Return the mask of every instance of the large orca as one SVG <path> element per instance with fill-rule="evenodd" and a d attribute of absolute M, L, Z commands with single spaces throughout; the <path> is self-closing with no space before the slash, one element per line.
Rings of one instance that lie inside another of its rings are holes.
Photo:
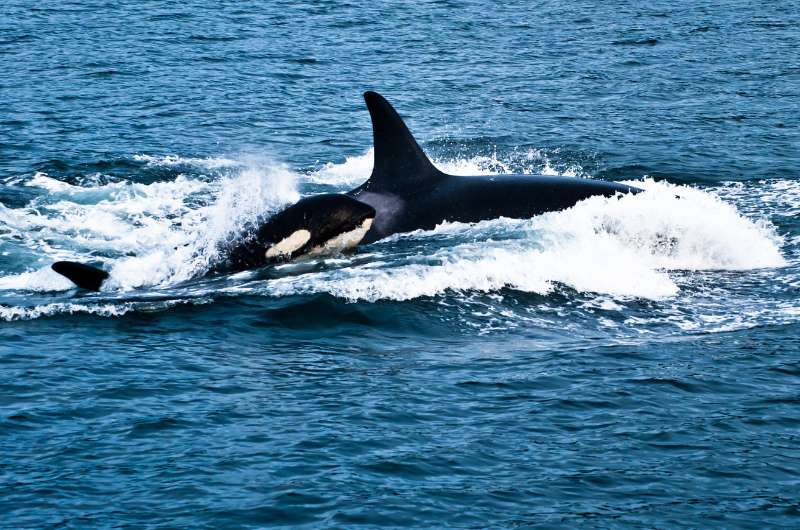
<path fill-rule="evenodd" d="M 366 182 L 347 194 L 372 206 L 377 212 L 374 222 L 362 243 L 374 242 L 395 233 L 412 231 L 418 229 L 431 229 L 444 221 L 473 222 L 501 217 L 528 218 L 547 212 L 566 209 L 587 198 L 598 195 L 607 196 L 640 192 L 638 188 L 606 181 L 581 178 L 524 175 L 464 176 L 449 175 L 437 169 L 424 153 L 395 109 L 379 94 L 369 91 L 363 94 L 372 120 L 374 144 L 374 164 L 372 174 Z"/>
<path fill-rule="evenodd" d="M 247 229 L 220 250 L 223 257 L 212 266 L 210 273 L 233 273 L 288 261 L 298 257 L 331 254 L 354 248 L 363 238 L 370 228 L 376 213 L 372 207 L 343 194 L 321 194 L 304 198 L 261 223 Z M 68 278 L 79 287 L 89 290 L 98 291 L 109 276 L 108 272 L 90 265 L 67 261 L 59 261 L 50 266 L 54 271 Z"/>

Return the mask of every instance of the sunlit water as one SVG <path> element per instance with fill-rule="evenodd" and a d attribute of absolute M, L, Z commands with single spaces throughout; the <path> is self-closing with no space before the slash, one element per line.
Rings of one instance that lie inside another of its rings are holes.
<path fill-rule="evenodd" d="M 548 4 L 467 2 L 222 4 L 150 2 L 127 5 L 10 2 L 0 8 L 0 66 L 3 109 L 0 120 L 0 525 L 7 527 L 462 527 L 796 527 L 800 522 L 800 323 L 800 129 L 799 8 L 793 3 L 706 2 L 657 8 L 638 2 L 623 8 L 573 2 Z M 570 209 L 525 220 L 500 219 L 398 235 L 344 254 L 227 276 L 204 276 L 223 244 L 248 224 L 309 193 L 346 191 L 362 183 L 372 170 L 371 131 L 361 92 L 378 89 L 395 104 L 438 167 L 453 174 L 530 173 L 619 180 L 647 190 L 635 196 L 589 199 Z M 102 292 L 82 293 L 48 267 L 61 259 L 95 262 L 112 273 Z"/>

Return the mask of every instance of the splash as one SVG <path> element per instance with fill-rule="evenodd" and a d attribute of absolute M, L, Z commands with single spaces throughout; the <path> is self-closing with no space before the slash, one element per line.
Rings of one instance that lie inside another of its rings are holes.
<path fill-rule="evenodd" d="M 451 175 L 472 176 L 488 175 L 501 173 L 538 174 L 554 176 L 577 176 L 582 174 L 577 166 L 571 165 L 555 164 L 545 152 L 535 149 L 528 149 L 514 165 L 504 161 L 495 152 L 490 155 L 478 155 L 465 158 L 433 158 L 432 162 L 440 170 Z M 370 177 L 374 160 L 374 149 L 370 148 L 366 153 L 348 157 L 341 163 L 328 162 L 318 169 L 304 176 L 304 180 L 310 183 L 344 187 L 356 187 Z M 521 161 L 522 167 L 515 171 Z"/>
<path fill-rule="evenodd" d="M 239 170 L 212 182 L 180 175 L 171 181 L 146 184 L 119 182 L 93 187 L 66 184 L 39 172 L 26 184 L 49 192 L 22 209 L 3 208 L 0 212 L 0 220 L 15 232 L 11 236 L 25 234 L 22 243 L 31 254 L 42 256 L 37 270 L 0 277 L 0 288 L 55 291 L 72 287 L 48 267 L 55 260 L 97 261 L 112 273 L 103 288 L 113 290 L 129 290 L 151 285 L 167 285 L 185 280 L 202 272 L 215 257 L 219 243 L 241 231 L 242 227 L 299 198 L 296 188 L 296 174 L 283 165 L 263 157 L 248 156 L 238 162 Z"/>
<path fill-rule="evenodd" d="M 263 280 L 235 276 L 232 285 L 194 283 L 189 297 L 209 299 L 228 293 L 276 297 L 326 292 L 349 301 L 411 300 L 426 297 L 445 299 L 468 297 L 475 293 L 497 293 L 505 289 L 545 295 L 565 288 L 591 297 L 587 307 L 614 310 L 629 300 L 673 301 L 695 285 L 687 271 L 754 271 L 788 265 L 781 249 L 786 245 L 763 211 L 765 202 L 774 215 L 790 215 L 797 207 L 790 199 L 797 188 L 792 182 L 763 185 L 764 197 L 754 197 L 752 191 L 731 184 L 711 191 L 647 180 L 629 183 L 646 189 L 646 193 L 613 198 L 593 197 L 567 210 L 524 220 L 498 219 L 475 224 L 444 223 L 433 230 L 399 234 L 363 250 L 358 256 L 321 260 L 326 264 Z M 130 291 L 167 297 L 180 282 L 202 275 L 215 260 L 220 244 L 237 235 L 245 226 L 298 199 L 303 186 L 325 184 L 343 192 L 363 182 L 372 170 L 372 150 L 338 164 L 329 163 L 310 173 L 299 173 L 269 158 L 254 156 L 227 158 L 138 157 L 149 165 L 186 166 L 172 181 L 142 184 L 104 179 L 69 185 L 40 172 L 25 180 L 24 185 L 46 191 L 23 208 L 0 207 L 0 249 L 5 255 L 28 256 L 27 268 L 0 275 L 0 289 L 12 292 L 56 292 L 72 289 L 71 283 L 48 268 L 57 259 L 96 262 L 112 273 L 99 299 L 45 303 L 30 307 L 3 307 L 0 316 L 4 320 L 77 312 L 111 316 L 142 308 L 130 303 Z M 521 159 L 523 172 L 566 175 L 581 174 L 581 169 L 550 160 L 546 153 L 531 150 L 508 161 L 494 154 L 435 161 L 437 167 L 451 174 L 484 175 L 520 168 Z M 792 315 L 797 308 L 786 306 L 783 314 Z M 705 320 L 695 318 L 684 325 L 692 326 Z M 159 307 L 168 308 L 174 300 L 165 300 Z"/>
<path fill-rule="evenodd" d="M 224 168 L 237 168 L 242 166 L 242 161 L 226 157 L 209 157 L 205 158 L 189 157 L 183 157 L 175 155 L 161 155 L 161 156 L 142 154 L 133 155 L 133 159 L 140 162 L 144 162 L 149 166 L 162 166 L 166 167 L 189 166 L 193 166 L 204 169 L 213 170 Z"/>

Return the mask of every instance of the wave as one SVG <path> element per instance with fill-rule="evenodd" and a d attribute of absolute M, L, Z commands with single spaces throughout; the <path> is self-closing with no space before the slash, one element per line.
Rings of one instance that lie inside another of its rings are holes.
<path fill-rule="evenodd" d="M 768 219 L 773 215 L 796 215 L 800 187 L 793 181 L 760 182 L 757 193 L 740 183 L 705 190 L 646 179 L 628 182 L 646 189 L 647 193 L 613 198 L 593 197 L 567 210 L 524 220 L 498 219 L 475 224 L 445 223 L 432 230 L 398 235 L 364 248 L 357 255 L 323 260 L 324 264 L 283 275 L 280 268 L 268 278 L 234 277 L 234 285 L 196 285 L 191 295 L 202 299 L 221 293 L 277 297 L 326 293 L 348 301 L 377 302 L 495 292 L 506 289 L 546 296 L 563 287 L 602 299 L 605 306 L 632 299 L 663 301 L 680 297 L 681 291 L 694 288 L 685 271 L 749 271 L 788 265 L 781 248 L 795 244 L 782 238 Z M 372 170 L 372 150 L 331 164 L 299 172 L 271 159 L 257 156 L 195 158 L 137 155 L 137 160 L 148 165 L 183 168 L 173 180 L 145 184 L 122 180 L 97 179 L 74 185 L 40 172 L 24 180 L 23 185 L 44 191 L 23 208 L 0 207 L 0 253 L 22 262 L 22 271 L 0 271 L 0 289 L 15 292 L 57 292 L 71 290 L 72 284 L 48 268 L 51 262 L 62 259 L 95 262 L 112 272 L 100 299 L 82 302 L 62 301 L 29 307 L 2 307 L 0 317 L 5 320 L 75 312 L 109 315 L 139 309 L 126 298 L 131 290 L 165 290 L 202 274 L 216 258 L 220 244 L 239 233 L 244 226 L 298 199 L 303 189 L 323 184 L 341 192 L 363 182 Z M 439 169 L 453 174 L 482 175 L 523 167 L 523 172 L 569 175 L 582 175 L 582 168 L 550 160 L 547 153 L 531 149 L 511 160 L 493 155 L 434 160 Z"/>
<path fill-rule="evenodd" d="M 212 181 L 181 176 L 171 181 L 142 184 L 126 181 L 86 187 L 65 183 L 41 173 L 35 174 L 25 185 L 42 188 L 48 192 L 21 209 L 0 208 L 0 221 L 14 232 L 0 236 L 0 242 L 21 244 L 33 254 L 39 254 L 47 264 L 35 271 L 0 277 L 0 288 L 40 291 L 56 291 L 70 288 L 58 275 L 49 270 L 49 263 L 58 260 L 96 261 L 111 271 L 111 279 L 104 288 L 110 290 L 129 290 L 147 286 L 171 284 L 193 277 L 216 258 L 219 243 L 241 232 L 244 226 L 299 198 L 294 173 L 284 165 L 263 158 L 249 157 L 235 174 Z"/>

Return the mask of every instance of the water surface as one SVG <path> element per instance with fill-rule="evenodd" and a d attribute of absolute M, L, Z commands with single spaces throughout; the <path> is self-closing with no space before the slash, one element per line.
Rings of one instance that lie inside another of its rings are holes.
<path fill-rule="evenodd" d="M 384 527 L 795 528 L 800 510 L 800 338 L 800 89 L 798 5 L 787 0 L 763 5 L 734 1 L 606 6 L 588 2 L 492 3 L 479 1 L 182 3 L 10 2 L 0 8 L 0 411 L 0 526 L 13 528 L 124 526 L 137 528 Z M 243 226 L 308 193 L 348 191 L 368 178 L 372 162 L 370 122 L 360 94 L 377 89 L 395 105 L 439 168 L 455 174 L 529 173 L 620 180 L 648 190 L 634 197 L 589 199 L 568 210 L 531 219 L 445 225 L 363 246 L 358 252 L 229 276 L 203 277 L 220 244 Z M 94 262 L 111 271 L 111 280 L 101 293 L 80 292 L 48 268 L 59 258 Z"/>

